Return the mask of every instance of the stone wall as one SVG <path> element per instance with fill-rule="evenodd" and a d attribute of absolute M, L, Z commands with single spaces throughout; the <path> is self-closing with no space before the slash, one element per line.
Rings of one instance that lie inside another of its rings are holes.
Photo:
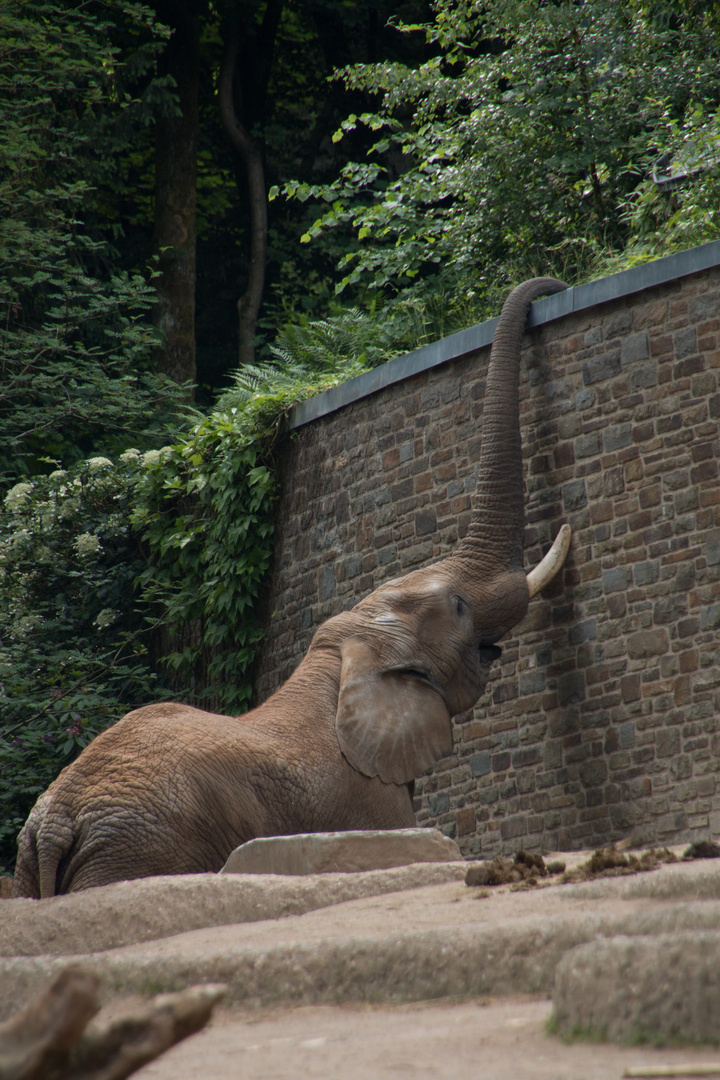
<path fill-rule="evenodd" d="M 527 489 L 526 567 L 537 564 L 564 520 L 573 526 L 573 547 L 563 574 L 532 603 L 525 621 L 503 643 L 503 655 L 474 713 L 454 720 L 454 753 L 416 784 L 417 818 L 455 837 L 466 855 L 529 849 L 573 849 L 627 837 L 646 844 L 720 835 L 720 666 L 717 661 L 720 620 L 720 485 L 719 480 L 720 250 L 713 266 L 687 273 L 688 264 L 663 260 L 665 283 L 644 287 L 643 269 L 598 283 L 601 302 L 547 320 L 526 333 L 521 372 L 521 413 Z M 481 348 L 416 373 L 298 427 L 281 452 L 284 495 L 279 508 L 275 568 L 268 603 L 267 638 L 258 668 L 257 693 L 263 699 L 293 670 L 322 620 L 349 607 L 383 581 L 444 555 L 466 530 L 475 483 L 488 348 Z"/>

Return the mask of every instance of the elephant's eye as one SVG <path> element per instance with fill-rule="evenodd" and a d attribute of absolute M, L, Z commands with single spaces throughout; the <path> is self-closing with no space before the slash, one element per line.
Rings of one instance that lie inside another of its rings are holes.
<path fill-rule="evenodd" d="M 457 615 L 461 617 L 464 613 L 466 609 L 466 605 L 462 598 L 456 595 L 453 599 Z"/>

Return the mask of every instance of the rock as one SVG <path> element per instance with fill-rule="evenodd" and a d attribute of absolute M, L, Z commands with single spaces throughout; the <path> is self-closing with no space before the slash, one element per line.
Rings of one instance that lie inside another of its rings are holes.
<path fill-rule="evenodd" d="M 471 886 L 484 886 L 488 884 L 490 880 L 490 872 L 488 863 L 481 863 L 471 865 L 468 869 L 465 878 L 466 885 Z"/>
<path fill-rule="evenodd" d="M 645 659 L 664 654 L 669 647 L 669 638 L 666 630 L 662 627 L 654 630 L 642 630 L 630 635 L 627 640 L 627 648 L 628 656 L 634 659 Z"/>
<path fill-rule="evenodd" d="M 148 986 L 169 991 L 194 983 L 227 982 L 230 1005 L 313 1004 L 344 1001 L 400 1001 L 444 996 L 551 992 L 556 966 L 566 952 L 598 938 L 625 935 L 636 938 L 694 930 L 720 931 L 720 862 L 710 860 L 664 866 L 658 874 L 631 878 L 606 878 L 532 892 L 489 891 L 482 905 L 475 903 L 474 891 L 461 884 L 465 872 L 448 884 L 367 897 L 286 918 L 236 924 L 225 924 L 82 957 L 100 977 L 100 1000 L 104 1005 L 117 994 L 146 994 Z M 41 955 L 0 959 L 0 1015 L 7 1015 L 46 986 L 49 976 L 67 965 L 67 959 Z M 229 875 L 215 877 L 219 885 L 234 881 L 240 888 L 273 881 L 279 891 L 314 879 Z M 458 869 L 458 864 L 429 864 L 368 873 L 389 878 Z M 319 875 L 314 881 L 341 879 L 353 883 L 365 875 Z M 40 911 L 51 901 L 10 901 Z M 162 905 L 162 892 L 156 891 L 155 904 Z M 79 901 L 93 890 L 76 894 Z"/>
<path fill-rule="evenodd" d="M 436 829 L 410 828 L 397 830 L 372 830 L 302 834 L 254 839 L 238 847 L 230 856 L 220 873 L 241 873 L 302 875 L 335 872 L 352 873 L 429 862 L 454 862 L 463 859 L 456 843 Z"/>

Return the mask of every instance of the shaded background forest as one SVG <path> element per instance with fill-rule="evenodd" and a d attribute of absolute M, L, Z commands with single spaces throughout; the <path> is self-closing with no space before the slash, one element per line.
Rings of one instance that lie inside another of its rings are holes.
<path fill-rule="evenodd" d="M 168 694 L 233 712 L 248 707 L 257 628 L 257 602 L 272 551 L 273 448 L 292 403 L 393 356 L 494 314 L 509 286 L 536 273 L 553 273 L 572 284 L 717 237 L 720 205 L 720 7 L 697 0 L 512 0 L 367 3 L 356 0 L 160 0 L 150 6 L 122 0 L 78 4 L 6 0 L 0 9 L 0 481 L 0 865 L 12 866 L 15 834 L 37 795 L 91 737 L 132 707 Z"/>

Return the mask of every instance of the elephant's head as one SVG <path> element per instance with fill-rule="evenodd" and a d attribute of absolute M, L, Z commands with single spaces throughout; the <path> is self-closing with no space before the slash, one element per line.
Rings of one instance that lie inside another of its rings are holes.
<path fill-rule="evenodd" d="M 518 391 L 520 348 L 529 306 L 539 296 L 566 288 L 562 282 L 542 277 L 517 286 L 506 302 L 498 323 L 491 353 L 484 404 L 482 440 L 478 480 L 469 532 L 452 554 L 435 564 L 382 585 L 349 612 L 328 621 L 316 634 L 312 648 L 340 649 L 341 667 L 336 723 L 337 739 L 347 760 L 362 773 L 396 784 L 406 783 L 422 773 L 452 747 L 451 716 L 470 710 L 484 690 L 492 661 L 502 654 L 496 642 L 525 615 L 530 598 L 561 568 L 570 543 L 570 526 L 563 526 L 550 552 L 529 576 L 523 569 L 524 509 Z"/>

